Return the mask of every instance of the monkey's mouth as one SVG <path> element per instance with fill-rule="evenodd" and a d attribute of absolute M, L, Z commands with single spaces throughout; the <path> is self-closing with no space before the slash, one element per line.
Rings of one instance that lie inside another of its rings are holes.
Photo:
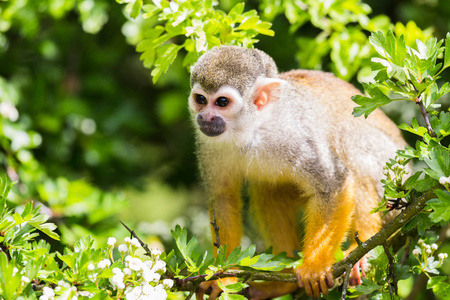
<path fill-rule="evenodd" d="M 225 132 L 225 126 L 221 127 L 223 126 L 217 127 L 219 126 L 201 126 L 199 127 L 201 131 L 201 132 L 210 137 L 213 137 L 218 136 Z"/>
<path fill-rule="evenodd" d="M 221 117 L 217 116 L 208 121 L 203 120 L 203 118 L 199 117 L 197 117 L 197 123 L 201 132 L 210 137 L 213 137 L 218 136 L 225 132 L 226 128 L 226 123 Z"/>

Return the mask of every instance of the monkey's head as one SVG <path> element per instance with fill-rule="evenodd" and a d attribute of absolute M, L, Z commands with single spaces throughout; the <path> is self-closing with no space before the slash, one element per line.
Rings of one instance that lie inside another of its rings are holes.
<path fill-rule="evenodd" d="M 256 49 L 249 49 L 233 46 L 216 47 L 202 55 L 192 69 L 191 74 L 191 93 L 189 99 L 189 107 L 201 132 L 210 137 L 215 137 L 227 132 L 238 132 L 245 129 L 245 122 L 249 122 L 258 112 L 263 110 L 276 96 L 276 90 L 282 81 L 278 77 L 277 67 L 273 59 L 263 52 Z"/>

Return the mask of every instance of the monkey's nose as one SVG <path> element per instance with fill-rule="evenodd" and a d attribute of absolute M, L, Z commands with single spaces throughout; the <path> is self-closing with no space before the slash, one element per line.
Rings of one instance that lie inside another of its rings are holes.
<path fill-rule="evenodd" d="M 211 117 L 211 115 L 207 115 L 205 116 L 201 114 L 199 114 L 198 117 L 199 120 L 202 121 L 207 122 L 211 122 L 215 121 L 216 116 L 212 115 Z"/>

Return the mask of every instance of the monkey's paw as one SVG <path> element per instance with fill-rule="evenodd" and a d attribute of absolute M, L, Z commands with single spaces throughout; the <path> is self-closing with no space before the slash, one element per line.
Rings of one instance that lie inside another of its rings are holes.
<path fill-rule="evenodd" d="M 349 278 L 349 286 L 354 286 L 361 285 L 361 278 L 365 278 L 366 276 L 365 271 L 367 267 L 367 260 L 365 255 L 363 258 L 362 258 L 352 267 Z"/>
<path fill-rule="evenodd" d="M 213 280 L 211 281 L 207 281 L 203 282 L 200 284 L 196 293 L 196 299 L 198 300 L 202 300 L 204 299 L 204 295 L 209 293 L 209 299 L 218 299 L 219 295 L 222 293 L 222 289 L 220 288 L 218 284 L 218 280 Z M 235 277 L 225 277 L 227 278 L 223 278 L 219 279 L 224 286 L 238 282 L 238 279 Z"/>
<path fill-rule="evenodd" d="M 331 272 L 331 267 L 322 268 L 315 266 L 307 267 L 309 266 L 302 265 L 295 270 L 296 275 L 298 284 L 300 288 L 304 288 L 308 296 L 313 297 L 320 297 L 320 293 L 323 293 L 324 295 L 328 294 L 328 289 L 334 287 L 334 281 L 333 276 Z"/>

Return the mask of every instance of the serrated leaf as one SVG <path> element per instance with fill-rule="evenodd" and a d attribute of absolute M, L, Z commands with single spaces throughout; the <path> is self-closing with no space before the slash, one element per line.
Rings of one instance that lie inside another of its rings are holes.
<path fill-rule="evenodd" d="M 436 223 L 438 223 L 441 221 L 446 221 L 450 220 L 450 193 L 447 191 L 440 190 L 436 190 L 435 193 L 438 198 L 430 199 L 432 200 L 427 201 L 427 208 L 429 209 L 433 209 L 433 211 L 429 216 L 432 221 Z"/>
<path fill-rule="evenodd" d="M 369 38 L 370 43 L 375 49 L 382 57 L 386 57 L 386 52 L 385 48 L 386 40 L 383 33 L 380 31 L 376 31 L 378 32 L 372 32 L 370 37 Z"/>
<path fill-rule="evenodd" d="M 367 118 L 370 113 L 374 111 L 378 107 L 383 106 L 391 102 L 391 99 L 384 94 L 377 86 L 372 83 L 367 84 L 362 82 L 363 87 L 370 97 L 359 95 L 352 96 L 352 100 L 361 107 L 355 107 L 352 114 L 356 117 L 363 115 Z"/>
<path fill-rule="evenodd" d="M 448 299 L 448 298 L 450 294 L 450 286 L 449 284 L 444 282 L 439 282 L 441 283 L 437 283 L 433 288 L 433 291 L 438 298 L 441 299 Z"/>
<path fill-rule="evenodd" d="M 425 163 L 432 169 L 425 169 L 425 172 L 430 176 L 437 180 L 441 177 L 448 176 L 450 175 L 450 155 L 449 151 L 447 151 L 441 148 L 433 148 L 430 152 L 428 157 L 424 157 Z"/>
<path fill-rule="evenodd" d="M 382 287 L 372 282 L 365 278 L 362 278 L 362 284 L 357 286 L 356 287 L 356 291 L 360 292 L 366 295 L 370 294 L 375 291 L 379 290 Z"/>
<path fill-rule="evenodd" d="M 23 223 L 24 221 L 21 215 L 17 213 L 14 213 L 13 216 L 14 222 L 15 220 L 16 225 L 19 225 Z"/>
<path fill-rule="evenodd" d="M 167 71 L 168 67 L 172 64 L 176 57 L 178 53 L 178 51 L 183 47 L 176 45 L 172 44 L 168 44 L 160 47 L 157 51 L 157 55 L 158 57 L 155 63 L 155 68 L 151 73 L 151 74 L 153 78 L 153 83 L 156 83 L 160 76 Z"/>
<path fill-rule="evenodd" d="M 418 231 L 419 235 L 423 235 L 427 229 L 431 228 L 434 224 L 430 219 L 428 213 L 419 213 L 419 214 L 415 216 L 402 227 L 402 232 L 406 232 L 410 231 L 416 227 Z"/>
<path fill-rule="evenodd" d="M 444 282 L 446 279 L 447 281 L 447 276 L 432 276 L 434 277 L 430 277 L 427 283 L 426 289 L 432 289 L 433 287 L 439 283 Z"/>
<path fill-rule="evenodd" d="M 253 257 L 248 257 L 244 258 L 239 261 L 238 265 L 243 266 L 250 266 L 254 264 L 258 261 L 259 257 L 260 256 L 255 256 Z"/>
<path fill-rule="evenodd" d="M 193 255 L 193 251 L 194 251 L 198 244 L 198 239 L 194 236 L 187 242 L 187 229 L 181 228 L 178 224 L 171 232 L 173 237 L 174 237 L 177 247 L 181 253 L 185 261 L 187 266 L 190 271 L 194 272 L 198 269 L 195 262 L 197 257 Z"/>
<path fill-rule="evenodd" d="M 252 16 L 247 18 L 235 29 L 240 30 L 244 30 L 253 29 L 256 24 L 259 20 L 259 16 Z"/>
<path fill-rule="evenodd" d="M 53 239 L 58 240 L 59 242 L 60 238 L 59 235 L 55 232 L 54 231 L 58 227 L 53 223 L 46 223 L 35 227 Z"/>

